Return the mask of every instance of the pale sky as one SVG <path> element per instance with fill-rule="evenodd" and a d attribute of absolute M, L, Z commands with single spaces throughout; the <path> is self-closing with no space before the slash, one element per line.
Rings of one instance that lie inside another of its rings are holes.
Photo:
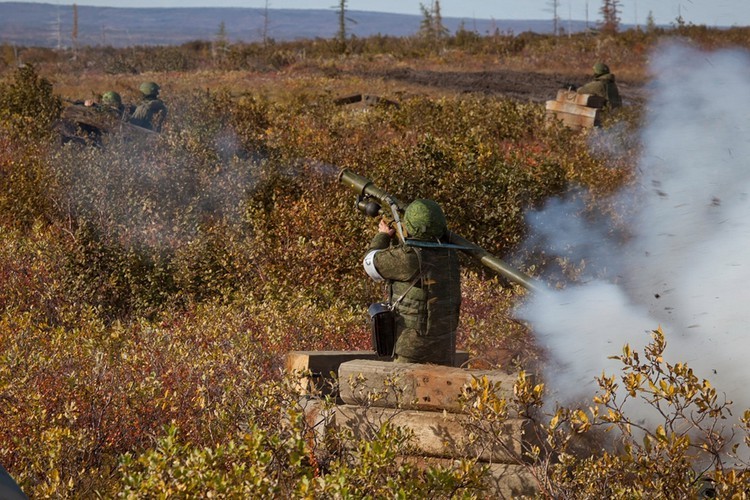
<path fill-rule="evenodd" d="M 688 23 L 716 26 L 750 26 L 750 0 L 621 0 L 621 22 L 627 24 L 644 24 L 650 11 L 657 24 L 670 25 L 680 15 Z M 240 7 L 263 8 L 267 2 L 270 9 L 335 9 L 339 0 L 258 0 L 32 0 L 30 1 L 66 5 L 76 4 L 112 7 Z M 488 19 L 551 19 L 553 0 L 440 0 L 441 12 L 444 17 Z M 432 0 L 348 0 L 348 9 L 354 11 L 373 11 L 420 15 L 420 4 L 429 5 Z M 603 3 L 599 0 L 558 0 L 558 16 L 563 20 L 569 19 L 595 22 L 600 19 L 599 9 Z"/>

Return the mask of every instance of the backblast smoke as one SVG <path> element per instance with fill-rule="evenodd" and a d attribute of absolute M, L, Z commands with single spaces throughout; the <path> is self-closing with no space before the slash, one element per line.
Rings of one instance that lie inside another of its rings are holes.
<path fill-rule="evenodd" d="M 547 251 L 568 252 L 571 259 L 585 259 L 597 273 L 559 291 L 533 295 L 517 312 L 517 317 L 529 322 L 551 359 L 545 381 L 553 399 L 562 403 L 589 401 L 596 390 L 595 376 L 619 374 L 621 365 L 607 357 L 620 354 L 625 343 L 642 353 L 652 330 L 661 327 L 667 339 L 666 363 L 684 362 L 731 400 L 734 416 L 750 406 L 750 392 L 743 386 L 750 378 L 750 334 L 750 306 L 745 302 L 750 296 L 750 164 L 750 56 L 745 51 L 727 50 L 709 53 L 672 43 L 653 53 L 650 69 L 653 77 L 649 92 L 637 182 L 614 202 L 626 207 L 627 243 L 607 239 L 608 228 L 566 217 L 578 209 L 559 199 L 528 218 L 533 237 L 558 244 Z"/>

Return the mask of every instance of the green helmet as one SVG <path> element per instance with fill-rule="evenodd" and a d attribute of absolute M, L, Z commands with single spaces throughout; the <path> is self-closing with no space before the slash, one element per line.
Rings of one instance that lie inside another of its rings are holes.
<path fill-rule="evenodd" d="M 114 107 L 118 107 L 122 106 L 122 101 L 121 97 L 118 92 L 112 91 L 106 91 L 102 96 L 102 103 L 106 105 Z"/>
<path fill-rule="evenodd" d="M 601 62 L 597 62 L 593 67 L 594 76 L 598 77 L 609 73 L 610 71 L 609 67 L 605 64 Z"/>
<path fill-rule="evenodd" d="M 405 210 L 403 221 L 409 236 L 416 239 L 434 239 L 443 236 L 447 230 L 447 223 L 444 213 L 441 208 L 435 201 L 427 199 L 416 199 Z"/>
<path fill-rule="evenodd" d="M 153 82 L 145 82 L 140 85 L 139 89 L 141 93 L 142 93 L 144 97 L 155 97 L 159 94 L 160 89 L 159 85 Z"/>

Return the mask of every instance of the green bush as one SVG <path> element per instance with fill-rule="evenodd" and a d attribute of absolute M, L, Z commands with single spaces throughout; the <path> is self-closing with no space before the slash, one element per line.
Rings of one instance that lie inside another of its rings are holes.
<path fill-rule="evenodd" d="M 62 107 L 61 99 L 53 94 L 52 83 L 47 79 L 39 76 L 34 66 L 30 65 L 24 65 L 16 70 L 12 81 L 0 84 L 0 121 L 8 132 L 15 138 L 39 139 L 49 134 L 52 126 L 59 118 Z"/>
<path fill-rule="evenodd" d="M 46 157 L 54 135 L 53 126 L 59 118 L 62 107 L 61 99 L 52 93 L 52 84 L 45 78 L 40 77 L 33 66 L 27 65 L 16 70 L 11 81 L 0 83 L 0 218 L 9 226 L 27 227 L 40 218 L 48 220 L 54 217 L 55 208 L 52 203 L 51 196 L 55 183 L 48 166 Z"/>

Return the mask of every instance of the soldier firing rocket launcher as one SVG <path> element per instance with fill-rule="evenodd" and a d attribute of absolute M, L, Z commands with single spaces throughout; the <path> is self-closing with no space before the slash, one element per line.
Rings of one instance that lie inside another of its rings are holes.
<path fill-rule="evenodd" d="M 338 178 L 340 182 L 350 187 L 357 194 L 356 207 L 368 216 L 375 217 L 383 215 L 393 218 L 398 236 L 401 241 L 405 241 L 400 219 L 407 205 L 377 186 L 370 180 L 347 169 L 343 169 L 339 174 Z M 541 284 L 526 274 L 510 266 L 502 260 L 494 256 L 482 248 L 449 230 L 448 235 L 448 243 L 467 254 L 498 274 L 509 280 L 519 284 L 530 291 L 540 292 L 544 289 Z"/>

